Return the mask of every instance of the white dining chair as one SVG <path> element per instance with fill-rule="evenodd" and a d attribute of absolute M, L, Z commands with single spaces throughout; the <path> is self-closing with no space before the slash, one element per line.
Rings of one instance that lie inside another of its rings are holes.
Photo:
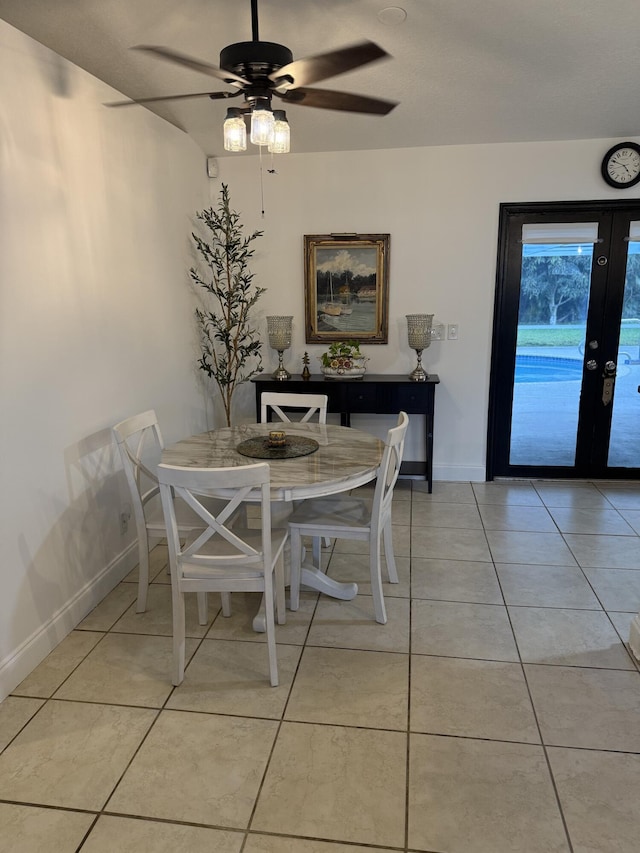
<path fill-rule="evenodd" d="M 149 410 L 121 421 L 112 428 L 119 450 L 130 493 L 138 541 L 139 573 L 136 611 L 141 614 L 146 608 L 149 579 L 149 551 L 153 543 L 166 537 L 166 526 L 159 494 L 159 487 L 156 470 L 164 444 L 155 411 Z M 175 508 L 179 534 L 185 536 L 196 530 L 202 530 L 204 526 L 202 519 L 185 504 L 180 501 Z M 198 596 L 198 611 L 200 624 L 206 624 L 207 618 L 206 595 Z M 231 615 L 229 596 L 223 596 L 223 614 Z M 221 505 L 214 499 L 210 499 L 211 508 L 214 510 Z"/>
<path fill-rule="evenodd" d="M 317 423 L 326 424 L 328 401 L 328 395 L 304 393 L 269 392 L 264 391 L 260 396 L 261 407 L 261 414 L 260 423 L 268 423 L 270 413 L 276 415 L 279 420 L 286 423 L 293 422 L 284 409 L 292 410 L 305 410 L 297 423 L 308 423 L 317 414 Z M 314 565 L 321 571 L 322 555 L 320 537 L 314 537 L 312 541 L 312 557 Z M 324 537 L 325 547 L 329 547 L 331 542 L 329 537 Z"/>
<path fill-rule="evenodd" d="M 277 656 L 275 639 L 274 600 L 279 625 L 285 622 L 285 604 L 283 550 L 288 537 L 287 527 L 271 529 L 270 470 L 267 462 L 228 468 L 197 468 L 160 465 L 158 471 L 162 503 L 167 529 L 172 592 L 173 630 L 173 685 L 179 685 L 184 678 L 185 658 L 185 591 L 205 592 L 261 591 L 264 596 L 270 680 L 272 686 L 278 686 Z M 230 522 L 250 493 L 260 493 L 261 524 L 259 528 L 241 527 L 238 523 L 231 527 Z M 205 530 L 190 534 L 185 544 L 181 544 L 176 515 L 177 500 L 183 501 L 202 519 Z M 221 489 L 230 494 L 220 512 L 212 513 L 202 501 L 204 495 Z"/>
<path fill-rule="evenodd" d="M 261 403 L 261 412 L 260 423 L 267 423 L 269 412 L 277 416 L 280 421 L 289 423 L 293 421 L 283 409 L 302 409 L 306 410 L 298 422 L 303 423 L 309 422 L 317 413 L 318 423 L 325 424 L 327 415 L 328 395 L 314 394 L 275 392 L 262 392 L 260 399 Z"/>
<path fill-rule="evenodd" d="M 292 610 L 298 610 L 302 555 L 302 536 L 342 538 L 369 541 L 369 556 L 371 583 L 376 621 L 385 625 L 387 618 L 382 586 L 381 561 L 381 539 L 384 545 L 388 577 L 391 583 L 397 583 L 398 579 L 392 540 L 392 504 L 393 492 L 399 473 L 409 419 L 405 412 L 400 412 L 397 426 L 389 429 L 382 460 L 378 469 L 372 505 L 360 498 L 350 495 L 308 499 L 297 505 L 289 518 L 291 547 L 290 606 Z"/>

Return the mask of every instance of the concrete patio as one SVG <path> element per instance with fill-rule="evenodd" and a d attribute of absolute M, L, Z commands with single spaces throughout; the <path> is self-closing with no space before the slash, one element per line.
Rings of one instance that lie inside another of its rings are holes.
<path fill-rule="evenodd" d="M 510 464 L 572 466 L 574 459 L 580 388 L 579 379 L 535 382 L 517 382 L 514 387 L 514 396 Z M 629 358 L 639 355 L 632 349 L 626 347 L 620 350 L 614 397 L 609 462 L 611 467 L 640 467 L 640 362 Z M 574 359 L 581 362 L 583 358 L 577 347 L 519 347 L 516 355 L 532 355 L 544 358 L 560 357 Z"/>

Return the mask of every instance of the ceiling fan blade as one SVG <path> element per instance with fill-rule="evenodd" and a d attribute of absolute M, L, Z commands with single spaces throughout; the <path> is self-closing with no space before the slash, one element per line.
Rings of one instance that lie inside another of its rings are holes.
<path fill-rule="evenodd" d="M 208 92 L 144 98 L 105 103 L 104 105 L 110 107 L 119 107 L 158 102 L 167 101 L 172 101 L 195 98 L 207 97 L 213 99 L 233 98 L 243 93 L 239 90 L 232 92 Z"/>
<path fill-rule="evenodd" d="M 379 115 L 386 115 L 399 103 L 357 94 L 323 89 L 309 88 L 295 88 L 281 94 L 276 91 L 276 95 L 288 103 L 318 108 Z"/>
<path fill-rule="evenodd" d="M 222 69 L 212 64 L 186 55 L 161 46 L 143 45 L 137 45 L 131 49 L 150 52 L 157 57 L 208 75 L 216 78 L 233 85 L 248 85 L 249 81 L 233 72 Z"/>
<path fill-rule="evenodd" d="M 367 40 L 336 50 L 296 60 L 278 69 L 269 75 L 269 79 L 276 82 L 283 78 L 289 78 L 293 82 L 283 81 L 282 87 L 299 87 L 314 83 L 337 75 L 389 56 L 389 54 L 376 44 L 368 40 Z"/>

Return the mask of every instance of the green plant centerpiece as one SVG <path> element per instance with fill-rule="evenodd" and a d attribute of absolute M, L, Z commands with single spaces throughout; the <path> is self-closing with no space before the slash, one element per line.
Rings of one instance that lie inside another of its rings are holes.
<path fill-rule="evenodd" d="M 321 371 L 326 378 L 351 378 L 360 379 L 365 375 L 367 357 L 361 353 L 359 342 L 355 340 L 344 341 L 331 343 L 328 350 L 320 356 L 321 365 Z"/>
<path fill-rule="evenodd" d="M 216 209 L 210 208 L 197 213 L 195 217 L 205 225 L 209 233 L 206 240 L 192 232 L 192 237 L 203 264 L 209 272 L 204 276 L 193 266 L 190 271 L 191 279 L 207 293 L 204 309 L 197 308 L 196 313 L 200 334 L 201 355 L 198 361 L 198 367 L 216 382 L 223 404 L 227 426 L 231 425 L 233 395 L 238 385 L 262 371 L 261 341 L 257 330 L 252 328 L 250 312 L 265 289 L 254 284 L 254 274 L 250 272 L 248 264 L 254 253 L 253 242 L 264 234 L 258 230 L 245 237 L 239 214 L 231 209 L 228 185 L 222 184 Z"/>

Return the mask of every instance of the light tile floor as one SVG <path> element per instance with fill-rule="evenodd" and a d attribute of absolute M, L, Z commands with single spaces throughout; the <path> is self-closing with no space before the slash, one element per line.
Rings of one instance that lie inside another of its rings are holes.
<path fill-rule="evenodd" d="M 421 482 L 401 481 L 396 493 L 395 533 L 400 583 L 386 586 L 388 625 L 375 624 L 364 548 L 351 541 L 338 542 L 326 557 L 332 577 L 358 581 L 361 594 L 351 603 L 305 594 L 300 610 L 278 629 L 280 687 L 268 686 L 265 638 L 250 631 L 257 596 L 233 595 L 233 617 L 224 620 L 212 595 L 209 626 L 198 626 L 194 601 L 189 610 L 186 678 L 177 690 L 170 685 L 170 586 L 166 571 L 166 548 L 159 546 L 152 554 L 153 581 L 147 614 L 135 614 L 135 572 L 116 588 L 0 706 L 0 851 L 15 853 L 156 853 L 353 853 L 401 851 L 440 853 L 636 853 L 640 848 L 640 670 L 625 645 L 632 617 L 640 608 L 640 484 L 522 482 L 436 483 L 430 496 Z"/>

